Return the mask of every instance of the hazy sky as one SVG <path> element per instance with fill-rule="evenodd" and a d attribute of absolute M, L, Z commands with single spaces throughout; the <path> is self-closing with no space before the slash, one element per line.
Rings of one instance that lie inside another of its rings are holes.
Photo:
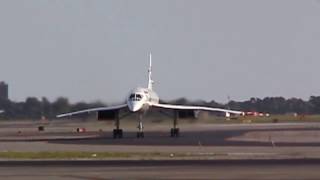
<path fill-rule="evenodd" d="M 269 96 L 299 97 L 307 100 L 310 95 L 320 95 L 320 1 L 314 0 L 159 0 L 64 0 L 0 0 L 0 80 L 6 81 L 10 87 L 10 99 L 21 101 L 30 96 L 40 97 L 45 96 L 52 100 L 60 96 L 68 97 L 73 102 L 83 100 L 88 101 L 101 100 L 105 102 L 116 102 L 124 99 L 129 90 L 137 86 L 147 86 L 148 53 L 152 51 L 154 68 L 153 77 L 155 81 L 155 89 L 161 98 L 167 100 L 184 97 L 194 100 L 214 100 L 226 103 L 228 94 L 233 100 L 246 100 L 253 96 L 261 98 Z"/>

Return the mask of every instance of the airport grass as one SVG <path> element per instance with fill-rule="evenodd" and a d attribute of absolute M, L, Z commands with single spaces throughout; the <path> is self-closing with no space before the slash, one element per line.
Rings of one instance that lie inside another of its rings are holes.
<path fill-rule="evenodd" d="M 56 152 L 14 152 L 8 151 L 10 152 L 0 152 L 0 159 L 23 160 L 27 159 L 30 160 L 35 160 L 48 159 L 57 160 L 61 159 L 65 160 L 65 159 L 69 160 L 74 159 L 126 159 L 152 159 L 161 158 L 180 157 L 184 155 L 180 154 L 165 153 L 155 152 L 146 152 L 148 153 L 140 152 L 60 152 L 62 151 Z"/>

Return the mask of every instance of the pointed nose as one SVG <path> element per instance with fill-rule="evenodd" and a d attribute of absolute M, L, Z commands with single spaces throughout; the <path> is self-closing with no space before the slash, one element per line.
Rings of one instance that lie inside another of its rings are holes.
<path fill-rule="evenodd" d="M 140 106 L 136 105 L 135 104 L 132 108 L 132 111 L 135 112 L 136 112 L 140 110 Z"/>
<path fill-rule="evenodd" d="M 142 106 L 141 105 L 140 103 L 134 102 L 130 102 L 129 105 L 129 110 L 133 112 L 136 112 L 140 110 Z"/>

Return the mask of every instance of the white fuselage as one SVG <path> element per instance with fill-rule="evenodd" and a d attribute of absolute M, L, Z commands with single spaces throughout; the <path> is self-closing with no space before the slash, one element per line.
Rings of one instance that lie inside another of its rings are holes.
<path fill-rule="evenodd" d="M 152 90 L 147 88 L 136 88 L 130 92 L 127 98 L 127 103 L 128 107 L 131 112 L 145 111 L 148 110 L 150 105 L 159 103 L 159 98 L 157 94 Z"/>

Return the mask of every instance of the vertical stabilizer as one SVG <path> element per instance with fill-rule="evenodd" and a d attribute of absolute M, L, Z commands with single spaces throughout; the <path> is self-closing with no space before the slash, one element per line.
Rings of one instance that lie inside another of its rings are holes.
<path fill-rule="evenodd" d="M 151 89 L 151 91 L 153 87 L 152 72 L 152 56 L 150 52 L 149 57 L 149 62 L 148 77 L 148 89 Z"/>

